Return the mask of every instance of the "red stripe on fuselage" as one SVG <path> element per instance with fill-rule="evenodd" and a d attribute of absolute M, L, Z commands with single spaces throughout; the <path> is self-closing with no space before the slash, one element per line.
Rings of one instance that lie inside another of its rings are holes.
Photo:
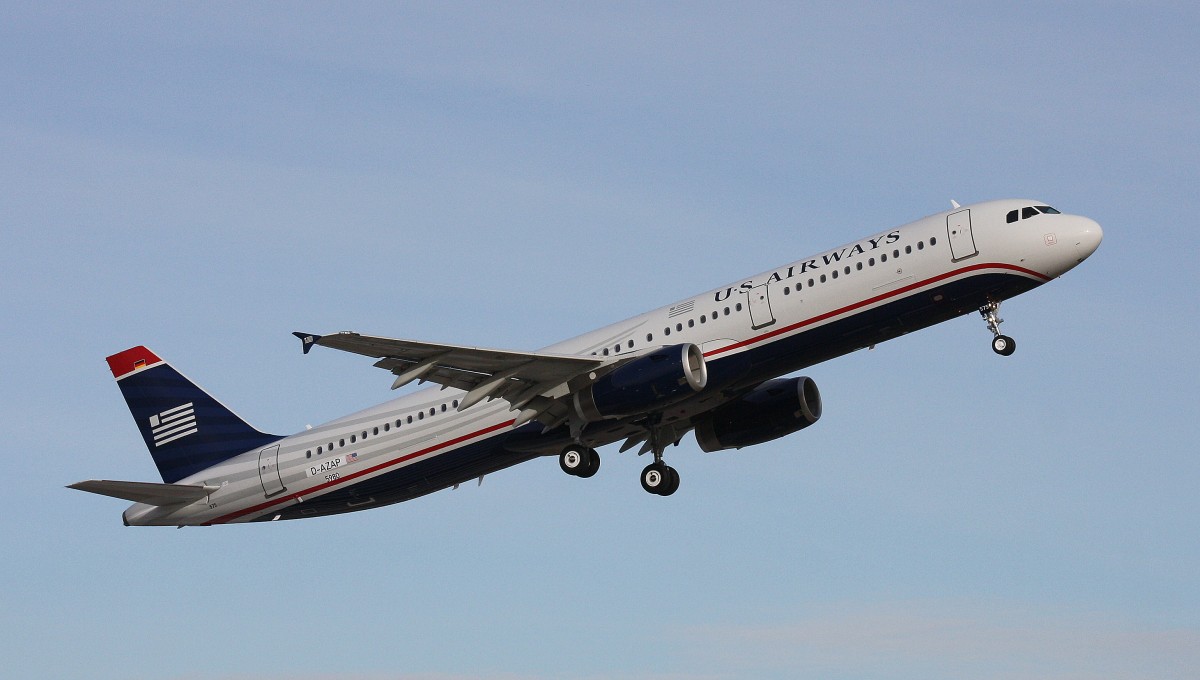
<path fill-rule="evenodd" d="M 983 269 L 1008 269 L 1048 282 L 1051 278 L 1039 273 L 1019 266 L 1001 263 L 984 263 L 961 268 L 926 279 L 831 311 L 763 334 L 758 336 L 706 352 L 705 357 L 712 357 L 726 352 L 756 344 L 774 337 L 839 316 L 912 291 L 944 280 L 962 274 Z"/>
<path fill-rule="evenodd" d="M 305 496 L 309 496 L 327 489 L 384 469 L 398 465 L 405 462 L 467 441 L 511 426 L 516 421 L 514 419 L 414 452 L 343 476 L 338 479 L 328 482 L 294 493 L 267 501 L 251 507 L 228 514 L 204 523 L 206 525 L 226 523 L 244 516 L 257 513 L 279 504 Z"/>

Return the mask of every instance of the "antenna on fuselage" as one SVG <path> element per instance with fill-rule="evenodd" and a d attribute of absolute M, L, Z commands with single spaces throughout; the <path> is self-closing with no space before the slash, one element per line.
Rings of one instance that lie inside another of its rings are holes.
<path fill-rule="evenodd" d="M 957 209 L 961 207 L 959 203 L 955 200 L 951 199 L 952 208 Z"/>

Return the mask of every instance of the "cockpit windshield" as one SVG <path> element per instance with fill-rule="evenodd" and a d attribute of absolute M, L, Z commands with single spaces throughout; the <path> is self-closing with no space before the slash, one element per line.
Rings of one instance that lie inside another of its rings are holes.
<path fill-rule="evenodd" d="M 1042 205 L 1040 206 L 1027 206 L 1019 210 L 1013 210 L 1007 213 L 1006 222 L 1011 223 L 1018 221 L 1018 219 L 1024 219 L 1033 217 L 1039 214 L 1062 214 L 1056 209 L 1049 206 Z"/>

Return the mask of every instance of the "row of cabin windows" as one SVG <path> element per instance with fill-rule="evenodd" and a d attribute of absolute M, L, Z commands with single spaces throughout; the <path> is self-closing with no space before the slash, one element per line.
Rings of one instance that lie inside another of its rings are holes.
<path fill-rule="evenodd" d="M 830 278 L 835 279 L 839 278 L 839 270 L 835 269 L 829 275 L 823 274 L 816 278 L 808 278 L 807 287 L 812 287 L 819 283 L 824 283 Z M 853 271 L 862 271 L 865 263 L 858 261 L 853 268 L 847 264 L 841 271 L 840 275 L 848 275 Z M 875 266 L 877 262 L 876 257 L 869 257 L 865 266 L 869 268 Z M 888 253 L 881 253 L 877 263 L 882 264 L 888 262 Z M 905 245 L 903 254 L 911 254 L 915 248 L 911 245 Z M 901 249 L 893 249 L 892 258 L 897 260 L 901 255 Z M 924 250 L 925 242 L 921 240 L 916 243 L 916 251 Z M 935 246 L 937 242 L 936 237 L 929 237 L 929 247 Z M 797 293 L 804 288 L 804 283 L 797 283 L 794 288 Z M 783 290 L 784 295 L 789 295 L 792 291 L 791 286 L 785 286 Z"/>
<path fill-rule="evenodd" d="M 710 318 L 714 320 L 723 313 L 726 317 L 732 313 L 742 311 L 743 306 L 742 303 L 736 303 L 733 308 L 725 307 L 719 311 L 714 311 L 709 315 L 700 315 L 698 323 L 703 324 L 707 323 Z M 620 353 L 622 345 L 618 342 L 610 349 L 606 347 L 599 352 L 592 352 L 593 355 L 600 355 L 607 356 Z M 686 324 L 688 328 L 694 328 L 697 322 L 695 318 L 686 320 Z M 684 322 L 677 322 L 674 328 L 675 332 L 681 332 L 684 327 Z M 669 326 L 663 328 L 663 336 L 669 336 L 672 332 L 672 328 Z M 628 350 L 635 348 L 635 341 L 631 339 L 626 342 Z M 653 342 L 653 334 L 649 332 L 646 336 L 646 342 L 649 343 Z"/>
<path fill-rule="evenodd" d="M 618 342 L 610 349 L 606 347 L 599 352 L 592 352 L 592 355 L 600 355 L 607 356 L 620 353 L 622 345 Z M 825 283 L 828 279 L 826 274 L 822 274 L 817 278 L 809 278 L 807 282 L 808 287 L 812 287 L 818 283 Z M 882 264 L 888 262 L 888 255 L 884 253 L 879 256 L 878 262 Z M 925 246 L 924 240 L 919 240 L 916 245 L 916 251 L 924 250 Z M 876 257 L 870 257 L 867 262 L 866 267 L 872 267 L 876 265 Z M 696 319 L 688 319 L 686 323 L 688 328 L 694 328 L 696 324 Z M 893 249 L 892 258 L 897 260 L 901 255 L 900 249 Z M 858 261 L 853 269 L 860 271 L 864 269 L 864 262 Z M 835 269 L 827 276 L 833 279 L 839 278 L 839 271 Z M 911 244 L 904 247 L 904 254 L 911 254 L 914 248 Z M 709 320 L 709 315 L 700 315 L 699 323 L 704 324 Z M 784 286 L 783 295 L 789 295 L 792 291 L 792 286 Z M 684 325 L 681 321 L 674 326 L 676 332 L 682 331 Z M 663 335 L 668 337 L 673 330 L 669 326 L 664 328 Z M 936 237 L 929 237 L 929 247 L 935 246 L 937 242 Z M 845 275 L 849 275 L 852 269 L 848 264 L 841 272 Z M 733 311 L 740 312 L 743 307 L 741 303 L 735 303 Z M 633 349 L 635 345 L 634 340 L 630 339 L 626 343 L 628 349 Z M 653 340 L 653 334 L 649 332 L 646 336 L 646 342 L 650 344 Z M 731 314 L 731 307 L 725 307 L 722 313 L 726 316 Z M 794 288 L 797 292 L 803 289 L 803 283 L 797 283 Z M 720 315 L 717 310 L 710 315 L 714 321 Z M 1047 210 L 1057 213 L 1053 208 L 1046 207 Z"/>
<path fill-rule="evenodd" d="M 1006 216 L 1006 223 L 1012 223 L 1018 221 L 1018 219 L 1026 219 L 1041 214 L 1062 214 L 1051 206 L 1027 206 L 1021 209 L 1009 211 Z"/>
<path fill-rule="evenodd" d="M 325 445 L 318 446 L 315 451 L 316 455 L 321 455 L 326 452 L 330 452 L 337 448 L 343 447 L 348 443 L 345 437 L 338 439 L 336 446 L 332 441 Z M 410 424 L 414 423 L 414 415 L 409 414 L 406 418 L 398 418 L 394 421 L 394 427 L 398 429 L 405 423 Z M 368 437 L 368 431 L 364 430 L 359 434 L 350 434 L 349 443 L 353 444 L 360 440 L 365 441 Z M 440 405 L 440 412 L 446 412 L 448 407 L 457 408 L 459 404 L 459 400 L 453 400 L 450 404 L 444 403 Z M 426 412 L 423 410 L 415 414 L 415 421 L 422 421 L 426 416 Z M 431 407 L 428 411 L 428 416 L 433 418 L 439 411 L 439 407 Z M 392 422 L 385 422 L 382 427 L 383 432 L 389 432 L 393 426 Z M 371 436 L 379 436 L 381 428 L 377 426 L 371 429 Z M 306 451 L 306 458 L 311 458 L 315 453 L 310 449 Z"/>

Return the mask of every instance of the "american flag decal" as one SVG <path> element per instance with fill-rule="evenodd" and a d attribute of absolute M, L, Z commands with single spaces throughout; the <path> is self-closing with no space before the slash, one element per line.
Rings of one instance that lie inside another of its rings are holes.
<path fill-rule="evenodd" d="M 669 310 L 668 317 L 671 318 L 679 315 L 691 313 L 694 308 L 695 300 L 672 306 Z"/>
<path fill-rule="evenodd" d="M 155 447 L 158 447 L 186 436 L 194 434 L 198 431 L 194 412 L 193 403 L 190 402 L 162 412 L 149 418 L 150 425 Z"/>

